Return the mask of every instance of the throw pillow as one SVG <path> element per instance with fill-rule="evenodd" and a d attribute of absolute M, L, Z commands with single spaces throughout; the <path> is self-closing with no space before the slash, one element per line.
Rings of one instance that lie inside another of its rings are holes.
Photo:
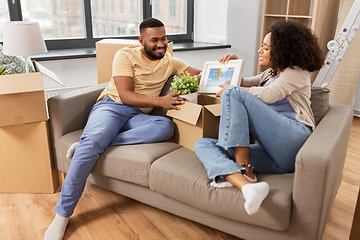
<path fill-rule="evenodd" d="M 313 86 L 311 88 L 311 99 L 310 97 L 312 112 L 313 110 L 315 120 L 315 124 L 317 125 L 329 109 L 329 97 L 330 89 L 321 87 L 317 87 Z"/>
<path fill-rule="evenodd" d="M 17 56 L 12 56 L 4 55 L 3 52 L 3 47 L 0 43 L 0 66 L 4 69 L 6 69 L 4 74 L 15 74 L 26 73 L 25 63 L 25 59 L 23 57 Z M 35 72 L 35 69 L 33 64 L 30 58 L 28 58 L 28 61 L 29 73 L 34 72 Z"/>

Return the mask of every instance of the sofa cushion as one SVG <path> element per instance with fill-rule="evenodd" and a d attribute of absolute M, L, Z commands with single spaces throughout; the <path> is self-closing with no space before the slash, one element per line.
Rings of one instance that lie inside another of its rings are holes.
<path fill-rule="evenodd" d="M 113 178 L 138 184 L 147 187 L 149 183 L 148 184 L 149 167 L 154 161 L 164 155 L 181 147 L 181 146 L 173 142 L 160 142 L 162 143 L 130 145 L 117 147 L 109 147 L 100 157 L 92 172 L 96 174 L 102 175 Z M 58 150 L 59 155 L 65 156 L 68 149 L 72 143 L 79 141 L 82 131 L 83 130 L 77 130 L 79 131 L 72 132 L 61 137 L 59 141 Z M 64 161 L 68 161 L 69 165 L 71 160 L 64 157 Z"/>
<path fill-rule="evenodd" d="M 259 181 L 266 181 L 270 186 L 270 192 L 268 196 L 264 201 L 260 209 L 256 214 L 249 216 L 244 209 L 244 199 L 240 190 L 236 187 L 228 188 L 215 188 L 209 185 L 210 181 L 207 176 L 206 170 L 193 151 L 186 148 L 182 147 L 164 156 L 153 163 L 150 169 L 149 184 L 150 189 L 215 215 L 246 223 L 252 224 L 276 230 L 283 231 L 287 230 L 290 224 L 292 200 L 293 174 L 258 175 Z"/>
<path fill-rule="evenodd" d="M 313 110 L 315 120 L 315 124 L 317 125 L 329 109 L 329 95 L 330 91 L 328 88 L 318 87 L 312 86 L 311 89 L 311 99 L 310 97 L 312 112 Z"/>

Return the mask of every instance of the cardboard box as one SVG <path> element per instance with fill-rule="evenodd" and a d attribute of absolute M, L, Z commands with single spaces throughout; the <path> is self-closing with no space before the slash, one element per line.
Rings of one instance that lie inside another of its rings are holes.
<path fill-rule="evenodd" d="M 141 44 L 138 40 L 126 39 L 104 39 L 96 42 L 96 56 L 97 66 L 98 80 L 98 84 L 104 83 L 110 81 L 112 76 L 112 70 L 113 60 L 115 55 L 118 50 L 126 46 L 137 46 Z M 173 43 L 169 42 L 167 51 L 172 55 L 173 51 Z"/>
<path fill-rule="evenodd" d="M 221 113 L 221 105 L 220 98 L 213 96 L 200 94 L 198 97 L 198 104 L 191 103 L 187 102 L 183 105 L 179 106 L 181 110 L 168 110 L 167 115 L 173 118 L 175 125 L 174 141 L 187 148 L 192 150 L 196 142 L 201 138 L 212 138 L 217 139 L 218 137 L 219 122 Z"/>
<path fill-rule="evenodd" d="M 24 124 L 12 126 L 0 127 L 0 186 L 0 193 L 54 193 L 59 185 L 57 171 L 53 169 L 53 164 L 50 143 L 48 122 L 43 121 L 43 122 Z"/>
<path fill-rule="evenodd" d="M 8 75 L 1 75 L 0 78 L 0 127 L 16 125 L 43 121 L 47 120 L 47 113 L 44 92 L 44 87 L 42 77 L 43 73 L 63 85 L 62 83 L 55 74 L 35 61 L 33 62 L 37 72 L 35 73 L 14 74 Z"/>

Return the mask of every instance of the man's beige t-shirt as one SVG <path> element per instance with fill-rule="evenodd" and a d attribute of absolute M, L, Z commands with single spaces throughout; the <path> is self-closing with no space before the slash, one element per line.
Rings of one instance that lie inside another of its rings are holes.
<path fill-rule="evenodd" d="M 129 76 L 133 78 L 134 86 L 134 92 L 149 97 L 158 97 L 160 94 L 163 87 L 168 79 L 172 75 L 178 75 L 188 68 L 187 64 L 180 60 L 172 57 L 170 53 L 166 52 L 164 57 L 162 59 L 153 61 L 147 58 L 143 52 L 142 46 L 135 46 L 133 47 L 125 47 L 117 51 L 114 58 L 113 64 L 112 77 L 110 82 L 100 95 L 98 101 L 102 99 L 106 96 L 110 97 L 113 101 L 121 103 L 121 100 L 118 94 L 114 81 L 114 76 Z M 145 113 L 150 113 L 153 108 L 139 108 Z"/>

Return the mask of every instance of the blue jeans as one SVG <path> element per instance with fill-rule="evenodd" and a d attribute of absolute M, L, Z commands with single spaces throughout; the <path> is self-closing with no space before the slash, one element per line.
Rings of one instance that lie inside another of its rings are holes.
<path fill-rule="evenodd" d="M 71 161 L 69 169 L 63 184 L 59 199 L 55 208 L 55 210 L 60 216 L 67 217 L 71 216 L 78 201 L 81 196 L 85 186 L 86 180 L 96 163 L 100 155 L 110 146 L 160 142 L 169 140 L 173 137 L 174 129 L 173 122 L 167 118 L 158 116 L 152 116 L 144 113 L 138 108 L 114 102 L 110 98 L 107 97 L 93 105 L 87 123 Z"/>
<path fill-rule="evenodd" d="M 218 177 L 238 172 L 243 172 L 246 170 L 235 161 L 234 147 L 249 147 L 250 164 L 254 167 L 254 173 L 267 173 L 278 174 L 294 172 L 295 168 L 295 158 L 299 150 L 305 142 L 312 132 L 311 128 L 304 124 L 290 119 L 275 111 L 255 96 L 243 89 L 238 87 L 231 87 L 224 91 L 221 98 L 222 110 L 220 119 L 219 134 L 218 140 L 205 138 L 199 140 L 195 145 L 194 149 L 196 154 L 206 168 L 209 178 L 218 181 Z M 250 144 L 250 134 L 257 140 L 259 144 Z"/>

